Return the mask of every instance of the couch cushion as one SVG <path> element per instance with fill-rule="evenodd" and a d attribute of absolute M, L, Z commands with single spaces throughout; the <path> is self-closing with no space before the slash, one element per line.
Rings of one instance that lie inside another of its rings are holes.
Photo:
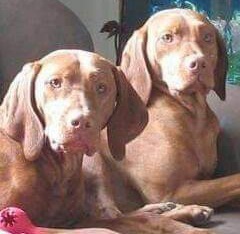
<path fill-rule="evenodd" d="M 216 177 L 224 176 L 235 173 L 240 172 L 240 86 L 232 85 L 227 84 L 227 88 L 226 101 L 220 101 L 218 97 L 213 93 L 209 94 L 208 101 L 211 108 L 216 114 L 220 122 L 221 128 L 221 132 L 218 141 L 218 165 L 216 171 Z M 217 233 L 222 234 L 240 234 L 240 212 L 239 208 L 220 208 L 213 217 L 212 221 L 209 226 L 213 228 Z"/>
<path fill-rule="evenodd" d="M 30 62 L 40 58 L 45 55 L 54 50 L 61 49 L 82 49 L 92 51 L 93 49 L 93 45 L 90 34 L 77 16 L 60 2 L 56 0 L 46 0 L 42 1 L 30 0 L 5 0 L 0 2 L 0 26 L 1 30 L 0 45 L 0 51 L 1 55 L 0 64 L 0 99 L 4 96 L 9 85 L 16 74 L 26 62 Z"/>
<path fill-rule="evenodd" d="M 218 176 L 226 175 L 235 173 L 240 171 L 240 86 L 232 85 L 227 84 L 227 88 L 226 101 L 220 101 L 218 97 L 212 92 L 209 96 L 208 101 L 211 108 L 216 114 L 220 122 L 221 127 L 221 131 L 218 142 L 218 154 L 219 158 L 217 172 Z"/>
<path fill-rule="evenodd" d="M 209 227 L 213 229 L 218 234 L 239 234 L 240 232 L 240 214 L 239 209 L 229 208 L 221 208 L 215 213 L 211 221 L 208 226 Z"/>

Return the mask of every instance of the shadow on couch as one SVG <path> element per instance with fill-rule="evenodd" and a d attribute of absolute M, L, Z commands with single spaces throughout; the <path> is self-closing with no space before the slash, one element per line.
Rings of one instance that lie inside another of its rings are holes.
<path fill-rule="evenodd" d="M 211 93 L 208 98 L 208 101 L 211 108 L 216 114 L 220 122 L 221 127 L 221 131 L 218 142 L 218 154 L 219 158 L 215 176 L 220 177 L 240 172 L 240 86 L 227 84 L 226 101 L 222 102 L 214 93 Z M 240 198 L 238 207 L 223 207 L 217 210 L 216 211 L 211 223 L 208 225 L 219 233 L 222 234 L 240 234 Z"/>

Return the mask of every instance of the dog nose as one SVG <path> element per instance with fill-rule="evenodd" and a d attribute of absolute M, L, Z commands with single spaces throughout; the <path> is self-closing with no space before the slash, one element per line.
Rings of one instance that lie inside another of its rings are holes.
<path fill-rule="evenodd" d="M 186 66 L 189 71 L 192 72 L 198 72 L 206 68 L 206 63 L 204 59 L 205 58 L 199 57 L 193 56 L 195 57 L 189 57 L 186 62 Z"/>
<path fill-rule="evenodd" d="M 71 126 L 75 128 L 80 128 L 87 129 L 91 128 L 91 123 L 90 121 L 83 118 L 74 118 L 76 119 L 72 119 L 71 122 Z"/>
<path fill-rule="evenodd" d="M 90 129 L 92 126 L 92 122 L 88 116 L 85 116 L 80 113 L 74 113 L 70 114 L 69 118 L 69 122 L 71 127 L 77 129 L 84 129 L 82 130 Z"/>

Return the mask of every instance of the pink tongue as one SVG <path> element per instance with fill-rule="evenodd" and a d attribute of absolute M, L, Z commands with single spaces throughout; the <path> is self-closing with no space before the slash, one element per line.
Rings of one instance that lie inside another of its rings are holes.
<path fill-rule="evenodd" d="M 33 226 L 33 225 L 27 215 L 24 211 L 18 208 L 13 207 L 9 207 L 0 211 L 0 230 L 3 230 L 9 232 L 13 234 L 32 234 L 37 233 L 33 230 L 37 227 Z"/>

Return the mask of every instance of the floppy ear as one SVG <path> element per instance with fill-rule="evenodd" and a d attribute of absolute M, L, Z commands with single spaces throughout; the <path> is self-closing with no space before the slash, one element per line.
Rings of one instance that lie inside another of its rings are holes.
<path fill-rule="evenodd" d="M 129 84 L 124 75 L 123 72 L 114 67 L 113 71 L 117 88 L 117 97 L 115 109 L 113 115 L 111 116 L 107 126 L 108 140 L 109 147 L 113 157 L 119 160 L 125 156 L 125 146 L 128 142 L 132 140 L 138 135 L 142 132 L 148 121 L 148 115 L 147 110 L 144 104 L 140 98 L 130 84 Z"/>
<path fill-rule="evenodd" d="M 36 107 L 34 97 L 34 87 L 35 79 L 41 67 L 39 63 L 32 63 L 24 66 L 21 72 L 16 76 L 14 80 L 11 84 L 9 89 L 5 97 L 1 106 L 2 117 L 0 125 L 6 132 L 10 137 L 22 144 L 23 149 L 26 159 L 31 160 L 31 161 L 37 158 L 43 146 L 44 138 L 43 126 L 38 117 L 36 113 Z"/>
<path fill-rule="evenodd" d="M 148 62 L 146 52 L 147 36 L 146 27 L 142 27 L 142 28 L 134 32 L 130 39 L 128 41 L 124 49 L 121 62 L 121 68 L 125 75 L 128 80 L 134 88 L 145 104 L 147 104 L 151 91 L 152 87 L 152 83 L 150 71 L 150 67 Z"/>
<path fill-rule="evenodd" d="M 227 52 L 224 40 L 223 39 L 217 29 L 216 30 L 217 39 L 218 53 L 218 58 L 216 67 L 214 73 L 214 81 L 215 83 L 214 90 L 217 94 L 221 100 L 225 100 L 226 94 L 226 79 L 228 67 L 228 61 Z"/>

